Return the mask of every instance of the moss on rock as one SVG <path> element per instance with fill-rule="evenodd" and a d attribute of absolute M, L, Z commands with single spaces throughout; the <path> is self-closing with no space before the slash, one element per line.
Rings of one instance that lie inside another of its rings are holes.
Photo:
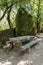
<path fill-rule="evenodd" d="M 16 22 L 16 25 L 17 35 L 21 36 L 22 35 L 29 35 L 30 34 L 31 35 L 35 33 L 35 28 L 36 30 L 35 24 L 33 20 L 33 18 L 31 14 L 27 14 L 29 13 L 24 9 L 26 8 L 20 8 L 19 7 L 18 12 L 16 16 L 16 20 L 15 18 Z"/>

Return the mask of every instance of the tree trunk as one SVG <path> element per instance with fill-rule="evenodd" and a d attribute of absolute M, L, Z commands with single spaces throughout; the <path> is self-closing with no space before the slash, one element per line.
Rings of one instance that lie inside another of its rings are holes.
<path fill-rule="evenodd" d="M 7 16 L 7 20 L 10 28 L 11 30 L 11 26 L 10 17 L 11 7 L 8 11 Z"/>
<path fill-rule="evenodd" d="M 38 7 L 37 18 L 37 33 L 40 32 L 40 0 L 37 2 L 39 2 Z"/>

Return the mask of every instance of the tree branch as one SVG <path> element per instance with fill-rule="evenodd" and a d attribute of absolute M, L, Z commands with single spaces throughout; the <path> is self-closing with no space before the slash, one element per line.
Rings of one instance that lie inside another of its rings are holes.
<path fill-rule="evenodd" d="M 12 4 L 9 6 L 7 6 L 1 18 L 0 19 L 1 21 L 3 19 L 8 9 L 12 7 L 14 5 Z"/>
<path fill-rule="evenodd" d="M 8 11 L 7 16 L 7 20 L 10 28 L 11 30 L 12 26 L 10 19 L 10 13 L 12 9 L 12 6 L 11 6 Z"/>
<path fill-rule="evenodd" d="M 1 21 L 3 19 L 6 13 L 7 9 L 6 9 L 3 14 L 1 18 L 0 19 Z"/>

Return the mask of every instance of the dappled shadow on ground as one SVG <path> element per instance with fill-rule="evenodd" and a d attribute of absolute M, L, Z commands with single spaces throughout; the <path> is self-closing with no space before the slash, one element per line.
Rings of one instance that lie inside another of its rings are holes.
<path fill-rule="evenodd" d="M 31 53 L 26 53 L 22 55 L 18 53 L 13 49 L 12 51 L 6 52 L 2 50 L 4 49 L 0 49 L 0 65 L 41 65 L 41 63 L 43 63 L 43 43 L 42 45 L 43 41 L 40 41 L 40 44 L 38 44 L 31 49 L 30 52 Z M 36 64 L 36 62 L 37 62 L 37 63 Z M 43 65 L 43 64 L 42 64 L 42 65 Z"/>
<path fill-rule="evenodd" d="M 0 65 L 27 65 L 29 62 L 30 61 L 30 63 L 32 63 L 32 61 L 28 60 L 28 57 L 26 57 L 27 56 L 27 54 L 24 54 L 24 55 L 20 55 L 17 52 L 14 52 L 14 50 L 11 51 L 10 52 L 3 52 L 3 50 L 0 51 Z M 25 58 L 26 57 L 26 58 Z"/>

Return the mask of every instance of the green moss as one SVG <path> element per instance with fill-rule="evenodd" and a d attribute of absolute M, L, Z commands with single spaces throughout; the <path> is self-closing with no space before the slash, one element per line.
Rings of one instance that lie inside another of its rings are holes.
<path fill-rule="evenodd" d="M 13 33 L 12 29 L 5 29 L 7 30 L 0 31 L 0 41 L 4 43 L 8 40 L 9 40 L 10 37 L 14 37 L 14 31 Z"/>
<path fill-rule="evenodd" d="M 15 18 L 16 22 L 16 25 L 17 35 L 29 35 L 30 34 L 31 35 L 35 33 L 35 27 L 33 27 L 34 23 L 35 22 L 31 19 L 33 19 L 32 15 L 28 14 L 28 12 L 26 12 L 25 8 L 19 8 L 17 15 L 16 16 L 16 20 Z"/>
<path fill-rule="evenodd" d="M 0 44 L 0 48 L 4 46 L 4 45 L 1 41 Z"/>

